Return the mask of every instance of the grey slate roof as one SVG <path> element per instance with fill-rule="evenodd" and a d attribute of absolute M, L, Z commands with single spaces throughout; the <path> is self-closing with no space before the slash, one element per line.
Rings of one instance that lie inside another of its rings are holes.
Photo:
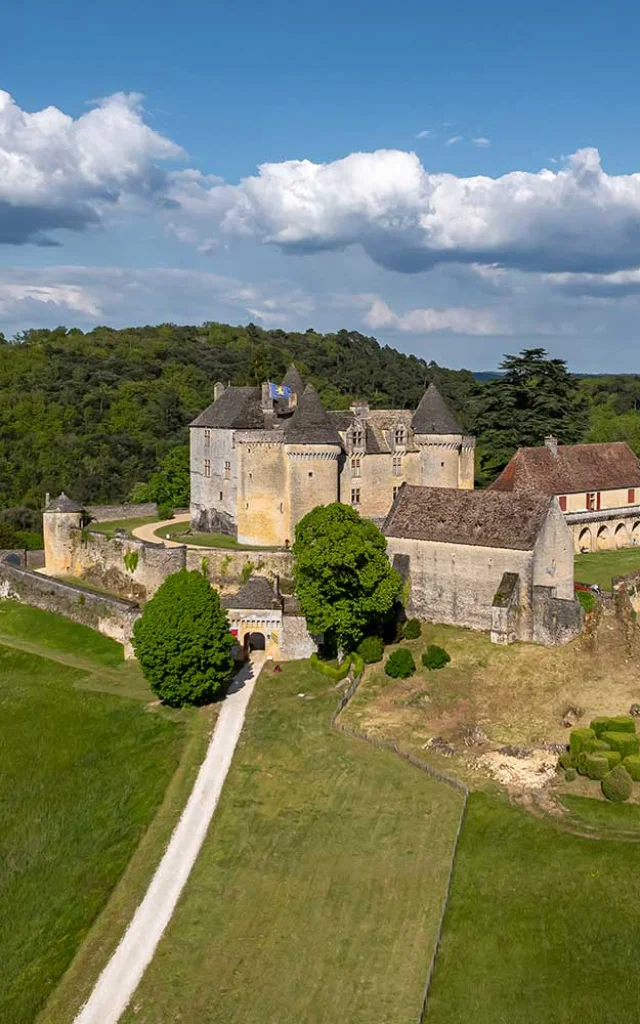
<path fill-rule="evenodd" d="M 229 386 L 222 395 L 202 412 L 190 425 L 194 427 L 206 427 L 236 429 L 262 429 L 264 425 L 264 418 L 261 405 L 261 389 L 257 387 L 245 387 Z"/>
<path fill-rule="evenodd" d="M 319 396 L 312 385 L 307 385 L 293 415 L 284 427 L 285 443 L 308 444 L 327 444 L 342 447 L 342 441 L 330 417 L 324 408 Z"/>
<path fill-rule="evenodd" d="M 541 528 L 554 499 L 550 496 L 531 492 L 505 493 L 488 490 L 473 491 L 415 486 L 403 484 L 384 524 L 383 532 L 387 536 L 456 544 L 520 550 L 532 550 Z"/>
<path fill-rule="evenodd" d="M 45 510 L 47 512 L 83 512 L 84 510 L 83 506 L 79 504 L 62 492 L 58 497 L 49 502 Z"/>
<path fill-rule="evenodd" d="M 422 398 L 412 418 L 412 425 L 414 432 L 421 434 L 463 434 L 462 430 L 455 420 L 435 386 L 431 382 Z"/>
<path fill-rule="evenodd" d="M 304 392 L 305 386 L 303 381 L 294 363 L 292 363 L 289 367 L 281 383 L 284 386 L 290 387 L 292 391 L 296 393 L 299 400 Z"/>
<path fill-rule="evenodd" d="M 225 608 L 234 609 L 249 609 L 253 610 L 270 609 L 281 609 L 281 600 L 276 596 L 272 584 L 265 577 L 253 576 L 234 594 L 223 597 L 221 603 Z"/>

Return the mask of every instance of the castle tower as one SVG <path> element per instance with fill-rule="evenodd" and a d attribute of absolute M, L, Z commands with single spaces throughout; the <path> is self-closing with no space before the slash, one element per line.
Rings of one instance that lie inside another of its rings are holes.
<path fill-rule="evenodd" d="M 282 385 L 291 389 L 290 407 L 294 408 L 301 399 L 305 389 L 304 383 L 294 363 L 292 363 L 289 367 L 282 381 Z"/>
<path fill-rule="evenodd" d="M 315 507 L 337 501 L 339 497 L 339 460 L 342 449 L 341 439 L 312 385 L 307 385 L 298 402 L 295 412 L 284 428 L 285 454 L 287 470 L 289 505 L 289 542 L 293 544 L 296 524 Z"/>
<path fill-rule="evenodd" d="M 59 496 L 48 504 L 43 513 L 43 532 L 46 570 L 51 575 L 73 575 L 74 550 L 79 540 L 85 514 L 84 508 L 62 492 Z"/>
<path fill-rule="evenodd" d="M 420 452 L 421 462 L 420 471 L 421 483 L 425 486 L 464 489 L 474 489 L 474 460 L 475 438 L 465 435 L 444 402 L 435 385 L 431 383 L 422 398 L 413 416 L 411 424 L 414 434 L 414 441 Z"/>

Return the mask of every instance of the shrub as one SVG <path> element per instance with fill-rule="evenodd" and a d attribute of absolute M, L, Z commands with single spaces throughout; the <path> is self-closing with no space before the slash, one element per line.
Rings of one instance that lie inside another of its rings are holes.
<path fill-rule="evenodd" d="M 379 663 L 382 659 L 384 651 L 384 645 L 382 639 L 376 636 L 368 636 L 363 639 L 358 648 L 358 652 L 365 664 Z"/>
<path fill-rule="evenodd" d="M 630 715 L 619 715 L 608 720 L 608 727 L 607 731 L 617 732 L 636 733 L 636 726 L 635 719 Z"/>
<path fill-rule="evenodd" d="M 312 654 L 310 658 L 310 663 L 314 669 L 326 676 L 336 681 L 339 681 L 345 678 L 349 670 L 351 663 L 351 655 L 346 655 L 341 664 L 336 666 L 320 659 L 317 654 Z"/>
<path fill-rule="evenodd" d="M 589 591 L 578 591 L 577 596 L 578 600 L 586 614 L 591 613 L 595 607 L 596 603 L 596 598 L 593 592 Z"/>
<path fill-rule="evenodd" d="M 406 621 L 403 627 L 402 634 L 405 640 L 412 640 L 420 638 L 421 634 L 421 624 L 420 620 L 413 618 Z"/>
<path fill-rule="evenodd" d="M 565 772 L 565 779 L 567 782 L 571 782 L 575 780 L 577 776 L 576 770 L 573 768 L 568 768 Z"/>
<path fill-rule="evenodd" d="M 609 731 L 604 733 L 602 737 L 609 745 L 611 750 L 619 752 L 622 759 L 631 755 L 638 754 L 639 750 L 639 744 L 638 737 L 634 734 L 626 732 L 617 732 Z"/>
<path fill-rule="evenodd" d="M 583 751 L 590 753 L 592 753 L 610 750 L 610 746 L 604 740 L 598 739 L 586 740 L 583 744 Z"/>
<path fill-rule="evenodd" d="M 414 674 L 416 668 L 413 656 L 409 650 L 400 648 L 391 654 L 386 663 L 385 668 L 385 673 L 392 678 L 408 678 Z"/>
<path fill-rule="evenodd" d="M 624 802 L 631 796 L 632 790 L 632 779 L 628 771 L 622 765 L 618 765 L 604 777 L 601 784 L 602 792 L 606 799 L 615 802 Z"/>
<path fill-rule="evenodd" d="M 595 733 L 596 737 L 600 738 L 602 734 L 608 730 L 609 724 L 609 718 L 606 716 L 598 716 L 591 721 L 590 726 Z"/>
<path fill-rule="evenodd" d="M 235 665 L 231 654 L 235 641 L 229 630 L 229 623 L 217 592 L 211 588 L 200 572 L 183 570 L 168 576 L 156 593 L 146 604 L 142 615 L 134 624 L 133 645 L 144 675 L 149 681 L 153 692 L 165 703 L 172 707 L 209 701 L 229 678 Z"/>
<path fill-rule="evenodd" d="M 434 670 L 442 668 L 451 661 L 451 657 L 445 649 L 436 645 L 429 645 L 422 656 L 422 662 L 423 666 L 430 670 Z"/>
<path fill-rule="evenodd" d="M 575 767 L 574 759 L 569 751 L 565 751 L 560 755 L 559 760 L 559 764 L 562 768 L 567 769 Z"/>
<path fill-rule="evenodd" d="M 361 675 L 364 669 L 364 660 L 359 653 L 354 653 L 352 656 L 351 661 L 354 676 L 358 676 Z"/>
<path fill-rule="evenodd" d="M 241 572 L 241 581 L 243 585 L 246 584 L 251 577 L 254 571 L 255 567 L 253 561 L 247 561 L 243 566 Z"/>
<path fill-rule="evenodd" d="M 172 506 L 168 504 L 158 504 L 157 509 L 158 515 L 160 520 L 168 520 L 173 519 L 174 515 L 174 510 Z"/>
<path fill-rule="evenodd" d="M 586 766 L 586 773 L 589 778 L 595 780 L 602 780 L 609 771 L 609 765 L 606 757 L 598 754 L 585 754 Z"/>
<path fill-rule="evenodd" d="M 640 781 L 640 756 L 636 755 L 630 755 L 623 760 L 623 765 L 631 777 L 633 781 Z"/>
<path fill-rule="evenodd" d="M 592 755 L 588 755 L 583 751 L 582 751 L 576 755 L 575 760 L 575 766 L 578 773 L 583 776 L 587 776 L 587 757 Z"/>
<path fill-rule="evenodd" d="M 610 770 L 617 766 L 617 765 L 621 763 L 621 756 L 619 752 L 610 750 L 611 751 L 602 752 L 602 756 L 606 758 Z"/>
<path fill-rule="evenodd" d="M 571 730 L 570 737 L 570 752 L 575 757 L 582 751 L 584 742 L 595 739 L 596 738 L 595 733 L 592 728 L 576 728 Z"/>

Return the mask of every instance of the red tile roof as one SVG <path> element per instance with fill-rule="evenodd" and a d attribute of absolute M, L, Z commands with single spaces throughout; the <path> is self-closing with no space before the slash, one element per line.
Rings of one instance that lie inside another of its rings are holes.
<path fill-rule="evenodd" d="M 530 489 L 542 493 L 555 495 L 640 487 L 640 462 L 626 443 L 583 444 L 568 446 L 558 445 L 556 451 L 546 446 L 519 449 L 497 479 L 491 486 L 489 490 L 508 492 Z"/>

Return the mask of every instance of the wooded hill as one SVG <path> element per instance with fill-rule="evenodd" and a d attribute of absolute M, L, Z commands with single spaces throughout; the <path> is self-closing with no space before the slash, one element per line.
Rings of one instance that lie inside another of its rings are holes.
<path fill-rule="evenodd" d="M 568 374 L 562 361 L 547 359 L 543 350 L 534 349 L 504 361 L 502 377 L 479 382 L 469 370 L 452 371 L 395 350 L 357 332 L 318 333 L 311 329 L 303 333 L 210 323 L 198 327 L 167 324 L 118 330 L 100 326 L 86 335 L 77 329 L 31 330 L 7 342 L 0 334 L 0 510 L 20 506 L 41 509 L 45 492 L 57 493 L 63 489 L 85 503 L 126 500 L 141 482 L 148 481 L 172 450 L 187 443 L 187 425 L 213 398 L 213 384 L 218 380 L 243 385 L 281 379 L 291 361 L 316 386 L 328 408 L 348 407 L 353 399 L 367 399 L 373 407 L 415 408 L 428 382 L 434 381 L 465 429 L 478 435 L 478 478 L 485 483 L 499 471 L 519 444 L 540 443 L 547 432 L 555 431 L 562 441 L 626 439 L 640 452 L 640 376 L 576 378 Z M 186 449 L 172 457 L 186 469 Z"/>

